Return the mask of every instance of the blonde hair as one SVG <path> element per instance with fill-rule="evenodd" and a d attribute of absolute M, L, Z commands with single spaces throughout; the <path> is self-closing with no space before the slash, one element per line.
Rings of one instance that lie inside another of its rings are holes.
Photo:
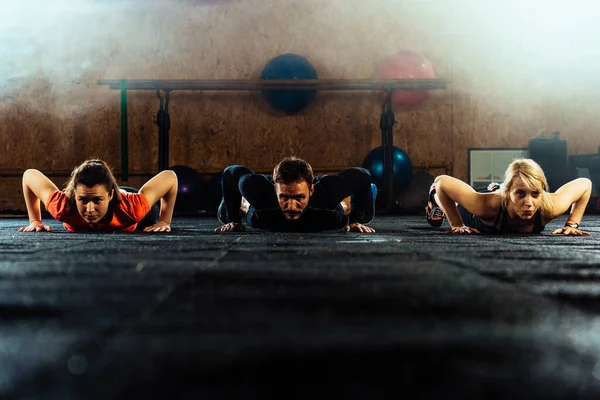
<path fill-rule="evenodd" d="M 525 185 L 531 190 L 536 190 L 540 192 L 541 198 L 541 203 L 540 208 L 543 215 L 552 215 L 554 210 L 554 206 L 548 192 L 549 186 L 543 170 L 538 163 L 531 159 L 515 159 L 508 167 L 505 173 L 504 181 L 499 191 L 502 199 L 502 207 L 505 208 L 510 200 L 510 193 L 516 179 L 520 178 Z"/>

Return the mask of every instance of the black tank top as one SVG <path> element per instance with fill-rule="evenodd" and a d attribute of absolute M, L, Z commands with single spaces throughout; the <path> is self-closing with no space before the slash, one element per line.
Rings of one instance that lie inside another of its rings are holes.
<path fill-rule="evenodd" d="M 503 206 L 498 214 L 495 222 L 493 226 L 488 226 L 488 233 L 522 233 L 517 231 L 510 228 L 508 222 L 508 214 Z M 542 222 L 542 214 L 539 208 L 534 216 L 534 225 L 533 229 L 531 233 L 539 233 L 543 231 L 545 227 Z M 497 228 L 498 222 L 502 218 L 502 223 L 500 229 Z"/>

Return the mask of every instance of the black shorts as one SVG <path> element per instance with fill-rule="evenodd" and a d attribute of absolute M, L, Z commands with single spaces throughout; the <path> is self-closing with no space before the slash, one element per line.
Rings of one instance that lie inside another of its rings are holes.
<path fill-rule="evenodd" d="M 465 226 L 476 229 L 482 233 L 490 233 L 494 229 L 481 221 L 479 217 L 477 217 L 471 213 L 459 204 L 457 207 L 460 215 L 462 219 Z"/>

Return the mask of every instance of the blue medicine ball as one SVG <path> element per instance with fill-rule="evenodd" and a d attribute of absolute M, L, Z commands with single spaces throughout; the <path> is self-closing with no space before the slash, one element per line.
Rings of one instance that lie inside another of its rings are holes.
<path fill-rule="evenodd" d="M 267 80 L 317 79 L 317 74 L 315 69 L 309 61 L 300 55 L 288 53 L 276 57 L 272 59 L 266 64 L 261 73 L 261 80 Z M 315 100 L 317 90 L 265 90 L 261 93 L 271 107 L 279 111 L 290 113 L 295 113 L 307 107 Z"/>
<path fill-rule="evenodd" d="M 413 170 L 411 161 L 407 154 L 401 149 L 394 146 L 392 149 L 393 173 L 394 191 L 398 191 L 407 187 L 411 180 L 413 175 Z M 385 187 L 383 167 L 383 148 L 379 146 L 368 153 L 363 162 L 362 167 L 370 171 L 371 175 L 371 180 L 378 188 L 382 189 Z"/>

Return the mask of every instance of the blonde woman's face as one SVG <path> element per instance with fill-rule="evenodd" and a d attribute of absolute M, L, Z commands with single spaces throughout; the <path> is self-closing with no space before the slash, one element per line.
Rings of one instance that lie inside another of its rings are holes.
<path fill-rule="evenodd" d="M 509 207 L 516 215 L 519 219 L 531 219 L 535 214 L 541 205 L 542 199 L 542 193 L 539 189 L 531 188 L 524 183 L 520 177 L 517 177 L 514 181 L 509 193 Z"/>

